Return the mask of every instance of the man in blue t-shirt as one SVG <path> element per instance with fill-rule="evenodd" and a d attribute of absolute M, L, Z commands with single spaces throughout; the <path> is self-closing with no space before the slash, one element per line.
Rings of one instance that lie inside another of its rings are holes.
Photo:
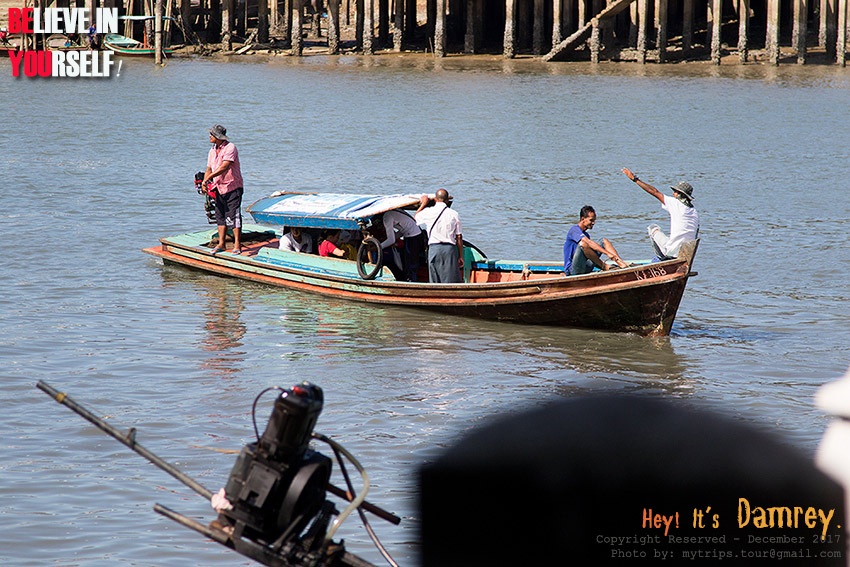
<path fill-rule="evenodd" d="M 601 256 L 606 255 L 620 267 L 628 267 L 627 263 L 622 260 L 610 241 L 603 238 L 600 243 L 594 242 L 590 237 L 587 231 L 593 228 L 596 221 L 596 213 L 592 206 L 586 205 L 580 209 L 580 219 L 578 224 L 571 227 L 567 234 L 564 245 L 564 270 L 567 275 L 579 275 L 591 272 L 596 265 L 601 271 L 614 268 L 601 260 Z"/>

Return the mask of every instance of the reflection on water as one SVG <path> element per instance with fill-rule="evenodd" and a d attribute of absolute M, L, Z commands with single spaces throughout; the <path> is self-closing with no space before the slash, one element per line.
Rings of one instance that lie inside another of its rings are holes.
<path fill-rule="evenodd" d="M 203 313 L 206 321 L 202 347 L 215 355 L 204 361 L 203 367 L 223 376 L 235 375 L 247 353 L 241 341 L 247 329 L 241 321 L 246 302 L 255 310 L 263 310 L 277 325 L 273 355 L 286 363 L 305 359 L 344 364 L 366 363 L 380 356 L 381 369 L 394 369 L 402 375 L 428 376 L 436 360 L 462 356 L 493 373 L 493 378 L 527 383 L 564 395 L 606 389 L 651 391 L 679 396 L 688 394 L 692 387 L 687 378 L 695 363 L 677 352 L 668 337 L 648 338 L 632 335 L 550 327 L 524 326 L 442 315 L 423 310 L 379 306 L 339 300 L 214 276 L 176 266 L 163 268 L 163 279 L 171 284 L 188 286 L 192 293 L 208 300 Z M 495 358 L 500 361 L 494 368 L 489 361 Z"/>
<path fill-rule="evenodd" d="M 237 377 L 241 369 L 241 364 L 247 354 L 243 347 L 242 340 L 247 330 L 246 326 L 241 319 L 243 308 L 243 293 L 238 286 L 232 286 L 227 279 L 206 275 L 199 272 L 172 266 L 163 266 L 162 277 L 166 288 L 184 284 L 190 284 L 190 292 L 203 300 L 198 303 L 204 306 L 200 311 L 204 318 L 203 331 L 199 346 L 210 355 L 201 362 L 201 369 L 211 372 L 213 376 L 230 379 Z"/>
<path fill-rule="evenodd" d="M 237 363 L 243 359 L 246 354 L 245 350 L 238 350 L 242 345 L 241 340 L 246 331 L 246 327 L 240 320 L 242 308 L 242 299 L 239 293 L 226 294 L 218 285 L 210 287 L 207 295 L 208 306 L 204 311 L 206 321 L 205 328 L 207 332 L 206 338 L 202 347 L 206 350 L 216 354 L 204 366 L 212 370 L 223 378 L 232 377 L 237 374 L 239 370 Z"/>

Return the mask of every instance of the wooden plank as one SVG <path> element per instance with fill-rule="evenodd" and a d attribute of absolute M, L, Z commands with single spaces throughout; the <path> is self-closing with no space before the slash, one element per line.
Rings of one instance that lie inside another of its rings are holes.
<path fill-rule="evenodd" d="M 561 60 L 566 57 L 567 52 L 574 49 L 589 38 L 593 30 L 594 25 L 598 26 L 601 21 L 612 18 L 630 6 L 635 0 L 617 0 L 600 12 L 588 22 L 582 26 L 575 32 L 560 43 L 552 48 L 549 53 L 543 56 L 543 61 L 556 61 Z"/>

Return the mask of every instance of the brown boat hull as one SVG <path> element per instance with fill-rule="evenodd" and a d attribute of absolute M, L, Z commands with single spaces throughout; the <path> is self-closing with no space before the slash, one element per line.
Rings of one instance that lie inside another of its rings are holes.
<path fill-rule="evenodd" d="M 223 253 L 214 255 L 204 248 L 163 239 L 161 246 L 143 250 L 166 261 L 218 274 L 347 300 L 384 305 L 411 307 L 454 315 L 515 323 L 583 328 L 661 336 L 669 334 L 684 292 L 698 243 L 690 243 L 675 260 L 577 276 L 491 270 L 480 261 L 469 275 L 469 284 L 435 284 L 400 282 L 383 278 L 365 280 L 340 270 L 350 270 L 352 261 L 321 259 L 325 263 L 338 262 L 326 270 L 295 265 L 279 260 L 293 257 L 277 249 L 275 240 L 271 239 L 244 246 L 242 255 Z M 298 255 L 299 259 L 319 262 L 318 256 Z"/>

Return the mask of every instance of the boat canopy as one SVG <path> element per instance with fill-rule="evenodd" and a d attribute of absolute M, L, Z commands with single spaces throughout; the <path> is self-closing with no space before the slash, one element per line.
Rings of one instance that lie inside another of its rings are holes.
<path fill-rule="evenodd" d="M 372 218 L 387 211 L 418 206 L 420 199 L 420 195 L 369 195 L 326 193 L 295 193 L 283 192 L 261 199 L 250 205 L 247 209 L 257 223 L 267 225 L 312 228 L 357 230 L 369 225 Z"/>

